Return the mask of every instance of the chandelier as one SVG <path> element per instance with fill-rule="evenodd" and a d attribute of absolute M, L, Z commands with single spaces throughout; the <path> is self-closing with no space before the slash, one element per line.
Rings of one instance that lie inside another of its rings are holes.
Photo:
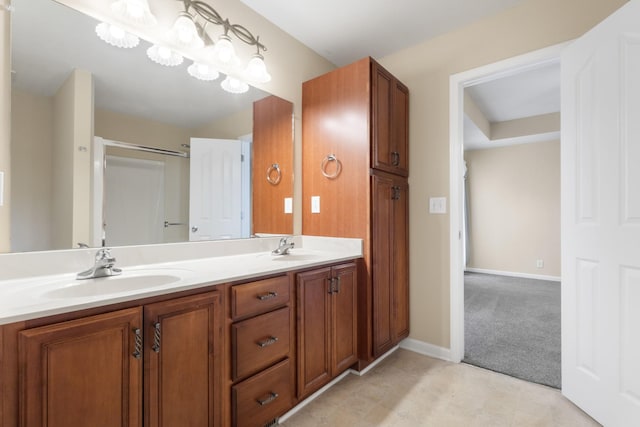
<path fill-rule="evenodd" d="M 227 75 L 220 85 L 226 91 L 232 93 L 243 93 L 249 90 L 248 83 L 268 83 L 272 78 L 267 71 L 262 52 L 267 50 L 266 46 L 246 28 L 238 24 L 233 24 L 223 17 L 211 6 L 203 1 L 195 0 L 176 0 L 183 3 L 183 10 L 178 15 L 171 28 L 165 30 L 165 43 L 154 44 L 147 49 L 147 56 L 154 62 L 167 67 L 178 66 L 184 62 L 185 56 L 192 59 L 192 63 L 186 70 L 194 78 L 205 81 L 217 80 L 222 72 Z M 117 0 L 111 2 L 111 11 L 118 20 L 139 27 L 154 27 L 158 25 L 155 17 L 152 13 L 147 0 Z M 135 48 L 139 43 L 139 38 L 114 24 L 103 22 L 96 26 L 96 34 L 104 41 L 113 46 L 121 48 Z M 233 44 L 236 40 L 255 47 L 255 53 L 243 67 L 242 62 L 237 55 Z M 208 28 L 213 25 L 221 28 L 221 34 L 214 41 L 209 34 Z"/>

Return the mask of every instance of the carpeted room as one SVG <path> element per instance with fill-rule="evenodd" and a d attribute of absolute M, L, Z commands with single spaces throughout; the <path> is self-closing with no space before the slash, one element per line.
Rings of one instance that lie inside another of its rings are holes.
<path fill-rule="evenodd" d="M 560 143 L 555 140 L 465 151 L 466 164 L 467 264 L 465 275 L 465 353 L 464 362 L 534 382 L 557 388 L 561 386 L 560 327 Z"/>

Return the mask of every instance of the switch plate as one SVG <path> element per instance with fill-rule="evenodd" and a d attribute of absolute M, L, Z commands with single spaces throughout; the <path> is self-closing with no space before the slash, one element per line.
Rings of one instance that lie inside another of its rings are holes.
<path fill-rule="evenodd" d="M 311 199 L 311 212 L 314 213 L 320 213 L 320 196 L 312 196 Z"/>
<path fill-rule="evenodd" d="M 537 261 L 536 259 L 536 268 L 543 268 L 544 266 L 544 261 L 542 259 L 538 259 Z"/>
<path fill-rule="evenodd" d="M 286 197 L 288 198 L 284 198 L 284 213 L 287 214 L 291 214 L 293 210 L 292 199 L 291 197 Z"/>
<path fill-rule="evenodd" d="M 434 214 L 446 214 L 447 210 L 446 203 L 446 197 L 431 197 L 429 200 L 429 213 Z"/>

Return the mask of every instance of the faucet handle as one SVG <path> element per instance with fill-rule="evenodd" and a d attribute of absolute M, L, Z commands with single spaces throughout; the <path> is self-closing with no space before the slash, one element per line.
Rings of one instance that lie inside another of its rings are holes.
<path fill-rule="evenodd" d="M 106 261 L 115 262 L 115 258 L 112 257 L 110 248 L 100 248 L 96 253 L 95 257 L 96 261 Z"/>

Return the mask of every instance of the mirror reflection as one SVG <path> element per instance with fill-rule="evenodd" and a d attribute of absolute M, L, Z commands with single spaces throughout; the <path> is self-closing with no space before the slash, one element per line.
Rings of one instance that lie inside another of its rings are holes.
<path fill-rule="evenodd" d="M 120 245 L 247 237 L 253 234 L 287 234 L 293 231 L 291 216 L 286 209 L 293 192 L 292 173 L 293 153 L 292 104 L 252 87 L 246 94 L 229 94 L 221 90 L 218 82 L 204 82 L 191 78 L 186 71 L 188 64 L 176 67 L 163 67 L 149 61 L 144 53 L 149 44 L 143 41 L 134 49 L 117 49 L 106 44 L 95 36 L 96 20 L 50 0 L 16 0 L 12 24 L 12 209 L 11 242 L 12 252 L 73 248 L 84 242 L 91 246 Z M 263 183 L 267 169 L 278 163 L 283 179 L 276 185 Z M 255 111 L 269 112 L 258 123 L 254 123 Z M 260 209 L 253 209 L 254 200 L 260 200 Z M 139 151 L 140 146 L 154 150 Z"/>

